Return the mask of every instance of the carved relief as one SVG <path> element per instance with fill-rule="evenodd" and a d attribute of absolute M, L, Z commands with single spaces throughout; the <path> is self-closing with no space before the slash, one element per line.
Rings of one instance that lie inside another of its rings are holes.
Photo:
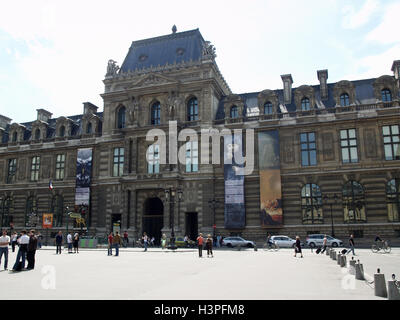
<path fill-rule="evenodd" d="M 373 129 L 364 129 L 364 138 L 365 156 L 368 158 L 373 158 L 377 157 L 377 150 L 376 139 L 375 130 Z"/>
<path fill-rule="evenodd" d="M 315 105 L 315 97 L 314 90 L 311 86 L 305 85 L 304 85 L 297 88 L 294 93 L 294 99 L 297 111 L 301 111 L 301 100 L 304 98 L 308 98 L 310 103 L 310 110 L 313 110 Z"/>
<path fill-rule="evenodd" d="M 324 161 L 334 160 L 335 159 L 334 142 L 334 137 L 333 133 L 323 133 L 322 136 L 323 153 L 323 157 Z"/>
<path fill-rule="evenodd" d="M 334 89 L 334 98 L 337 106 L 340 106 L 340 96 L 345 93 L 348 94 L 349 98 L 349 104 L 355 104 L 355 85 L 351 82 L 346 80 L 342 80 L 335 84 Z"/>

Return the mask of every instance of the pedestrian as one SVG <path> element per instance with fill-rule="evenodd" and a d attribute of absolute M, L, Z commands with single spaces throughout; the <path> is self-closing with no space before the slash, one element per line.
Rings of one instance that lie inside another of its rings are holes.
<path fill-rule="evenodd" d="M 297 255 L 297 253 L 300 253 L 301 254 L 301 258 L 303 258 L 301 247 L 300 237 L 298 236 L 296 236 L 295 251 L 294 257 L 298 256 Z"/>
<path fill-rule="evenodd" d="M 129 241 L 128 237 L 128 233 L 125 229 L 125 231 L 123 235 L 123 244 L 125 248 L 128 246 Z"/>
<path fill-rule="evenodd" d="M 108 256 L 112 256 L 113 239 L 113 234 L 111 231 L 110 234 L 108 236 Z"/>
<path fill-rule="evenodd" d="M 78 246 L 79 248 L 79 234 L 77 233 L 75 233 L 73 239 L 73 243 L 74 253 L 79 253 Z"/>
<path fill-rule="evenodd" d="M 42 246 L 42 241 L 43 237 L 40 232 L 38 232 L 37 237 L 38 241 L 38 245 L 37 247 L 39 250 Z"/>
<path fill-rule="evenodd" d="M 217 247 L 220 247 L 221 246 L 221 242 L 220 244 L 221 240 L 221 236 L 219 234 L 217 237 Z"/>
<path fill-rule="evenodd" d="M 144 249 L 145 247 L 144 251 L 147 251 L 148 243 L 148 237 L 146 232 L 144 232 L 143 235 L 142 239 L 144 244 Z"/>
<path fill-rule="evenodd" d="M 202 256 L 202 252 L 204 239 L 202 236 L 202 233 L 200 233 L 196 240 L 197 240 L 198 246 L 199 258 L 203 257 Z"/>
<path fill-rule="evenodd" d="M 151 246 L 154 247 L 155 245 L 155 238 L 156 237 L 152 236 L 150 242 Z"/>
<path fill-rule="evenodd" d="M 116 232 L 116 234 L 113 238 L 113 242 L 116 252 L 115 256 L 119 256 L 119 245 L 120 247 L 122 240 L 121 242 L 121 238 L 118 232 Z"/>
<path fill-rule="evenodd" d="M 4 253 L 5 262 L 4 263 L 4 270 L 7 270 L 8 262 L 8 255 L 9 249 L 8 247 L 10 243 L 10 238 L 7 234 L 7 231 L 5 230 L 2 231 L 2 235 L 0 238 L 0 268 L 1 266 L 1 259 Z"/>
<path fill-rule="evenodd" d="M 354 256 L 356 255 L 354 249 L 354 236 L 355 235 L 351 234 L 349 240 L 349 246 L 350 248 L 348 252 L 347 251 L 347 255 L 350 251 L 350 250 L 352 251 L 352 255 Z"/>
<path fill-rule="evenodd" d="M 325 252 L 327 247 L 327 237 L 328 236 L 324 235 L 323 244 L 323 248 L 321 252 L 320 252 L 321 254 Z"/>
<path fill-rule="evenodd" d="M 15 247 L 17 244 L 17 239 L 18 237 L 17 232 L 14 231 L 12 236 L 11 238 L 12 252 L 15 252 Z"/>
<path fill-rule="evenodd" d="M 59 231 L 55 238 L 56 250 L 56 254 L 61 254 L 63 242 L 63 236 L 61 231 Z"/>
<path fill-rule="evenodd" d="M 213 246 L 213 237 L 212 239 L 211 234 L 208 234 L 206 241 L 207 255 L 208 258 L 210 254 L 211 256 L 212 258 L 213 256 L 212 248 Z"/>
<path fill-rule="evenodd" d="M 220 243 L 219 244 L 221 248 L 223 243 L 223 238 L 221 235 L 220 239 Z"/>
<path fill-rule="evenodd" d="M 166 234 L 163 234 L 162 236 L 161 243 L 162 249 L 163 251 L 166 247 L 167 239 Z"/>
<path fill-rule="evenodd" d="M 29 242 L 27 252 L 27 260 L 28 262 L 27 269 L 30 270 L 34 269 L 35 263 L 35 255 L 37 247 L 38 240 L 35 234 L 35 230 L 30 230 L 29 238 Z"/>
<path fill-rule="evenodd" d="M 23 269 L 25 269 L 25 263 L 26 257 L 29 241 L 30 239 L 26 233 L 26 229 L 21 231 L 21 236 L 19 237 L 17 241 L 19 245 L 19 249 L 17 254 L 16 261 L 14 265 L 12 270 L 15 271 L 19 271 Z"/>
<path fill-rule="evenodd" d="M 72 253 L 72 245 L 73 241 L 71 233 L 68 233 L 67 237 L 68 253 Z"/>

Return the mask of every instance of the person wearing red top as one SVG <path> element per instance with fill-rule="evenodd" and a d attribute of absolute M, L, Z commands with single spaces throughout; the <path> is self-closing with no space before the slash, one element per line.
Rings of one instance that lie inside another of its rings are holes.
<path fill-rule="evenodd" d="M 199 252 L 199 256 L 200 258 L 202 257 L 202 253 L 204 238 L 203 239 L 202 234 L 201 232 L 197 238 L 198 248 Z"/>
<path fill-rule="evenodd" d="M 113 240 L 113 235 L 111 231 L 108 237 L 108 256 L 112 256 L 112 252 Z"/>

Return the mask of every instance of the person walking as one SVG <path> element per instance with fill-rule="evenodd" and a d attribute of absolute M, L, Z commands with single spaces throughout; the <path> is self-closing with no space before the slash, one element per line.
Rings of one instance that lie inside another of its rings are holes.
<path fill-rule="evenodd" d="M 323 248 L 321 252 L 320 252 L 321 254 L 325 252 L 327 247 L 327 237 L 328 236 L 324 235 L 323 244 Z"/>
<path fill-rule="evenodd" d="M 142 239 L 144 244 L 144 249 L 145 247 L 144 251 L 147 251 L 148 243 L 148 237 L 146 232 L 144 232 L 143 235 Z"/>
<path fill-rule="evenodd" d="M 108 236 L 108 256 L 112 256 L 113 239 L 113 234 L 111 231 L 110 234 Z"/>
<path fill-rule="evenodd" d="M 121 238 L 118 232 L 116 232 L 116 234 L 113 238 L 113 242 L 116 252 L 115 256 L 119 256 L 119 245 L 120 247 L 122 240 L 121 242 Z"/>
<path fill-rule="evenodd" d="M 213 252 L 212 250 L 213 244 L 213 237 L 212 239 L 211 234 L 208 234 L 206 241 L 207 255 L 208 258 L 210 254 L 212 259 L 213 256 Z"/>
<path fill-rule="evenodd" d="M 349 251 L 352 251 L 352 255 L 354 256 L 356 255 L 354 249 L 355 244 L 354 243 L 354 236 L 355 235 L 351 234 L 349 240 L 349 246 L 350 248 L 348 252 L 347 253 L 347 254 L 351 252 Z"/>
<path fill-rule="evenodd" d="M 34 269 L 35 263 L 35 255 L 37 247 L 38 241 L 38 240 L 35 234 L 35 230 L 30 230 L 29 238 L 29 242 L 27 252 L 27 260 L 28 262 L 27 269 L 30 270 Z"/>
<path fill-rule="evenodd" d="M 55 238 L 56 250 L 56 254 L 61 254 L 63 242 L 63 236 L 61 231 L 59 231 Z"/>
<path fill-rule="evenodd" d="M 221 245 L 221 235 L 217 235 L 217 247 L 219 248 Z"/>
<path fill-rule="evenodd" d="M 2 235 L 0 238 L 0 268 L 1 266 L 1 260 L 4 253 L 5 262 L 4 260 L 4 270 L 7 270 L 8 262 L 8 257 L 9 249 L 8 247 L 10 243 L 10 238 L 7 234 L 7 231 L 5 230 L 2 231 Z"/>
<path fill-rule="evenodd" d="M 68 233 L 67 237 L 68 253 L 72 253 L 72 245 L 73 241 L 71 233 Z"/>
<path fill-rule="evenodd" d="M 79 248 L 79 234 L 77 233 L 75 233 L 73 239 L 73 243 L 74 253 L 79 253 L 78 246 Z"/>
<path fill-rule="evenodd" d="M 18 237 L 17 232 L 13 232 L 13 235 L 11 237 L 12 252 L 15 252 L 15 246 L 17 245 L 17 241 Z"/>
<path fill-rule="evenodd" d="M 202 235 L 202 233 L 200 233 L 196 240 L 197 240 L 198 246 L 199 258 L 203 257 L 202 256 L 202 252 L 204 239 Z"/>
<path fill-rule="evenodd" d="M 295 251 L 294 257 L 298 256 L 297 255 L 297 253 L 300 253 L 301 254 L 301 258 L 303 258 L 301 247 L 300 237 L 298 236 L 296 236 Z"/>
<path fill-rule="evenodd" d="M 166 247 L 167 238 L 165 234 L 163 234 L 161 240 L 161 245 L 163 251 Z"/>
<path fill-rule="evenodd" d="M 21 235 L 18 239 L 19 248 L 14 266 L 13 267 L 12 271 L 19 271 L 23 269 L 25 269 L 25 265 L 26 255 L 30 238 L 28 236 L 26 233 L 26 230 L 21 230 Z"/>
<path fill-rule="evenodd" d="M 128 233 L 125 229 L 125 231 L 123 235 L 123 246 L 126 248 L 128 245 L 129 241 L 128 237 Z"/>
<path fill-rule="evenodd" d="M 42 246 L 42 241 L 43 237 L 40 232 L 38 232 L 37 237 L 38 241 L 38 245 L 37 247 L 39 250 Z"/>

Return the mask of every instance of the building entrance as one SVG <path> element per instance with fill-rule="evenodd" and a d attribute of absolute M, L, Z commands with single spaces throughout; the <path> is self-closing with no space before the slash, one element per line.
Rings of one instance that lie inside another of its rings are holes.
<path fill-rule="evenodd" d="M 198 213 L 196 212 L 187 212 L 185 216 L 185 230 L 186 235 L 188 235 L 190 239 L 195 241 L 197 239 L 198 235 Z"/>
<path fill-rule="evenodd" d="M 150 198 L 145 201 L 143 218 L 143 222 L 142 224 L 143 228 L 143 232 L 146 232 L 149 237 L 149 239 L 154 236 L 156 245 L 159 245 L 162 234 L 161 235 L 161 230 L 163 227 L 163 204 L 161 200 L 157 198 Z"/>

